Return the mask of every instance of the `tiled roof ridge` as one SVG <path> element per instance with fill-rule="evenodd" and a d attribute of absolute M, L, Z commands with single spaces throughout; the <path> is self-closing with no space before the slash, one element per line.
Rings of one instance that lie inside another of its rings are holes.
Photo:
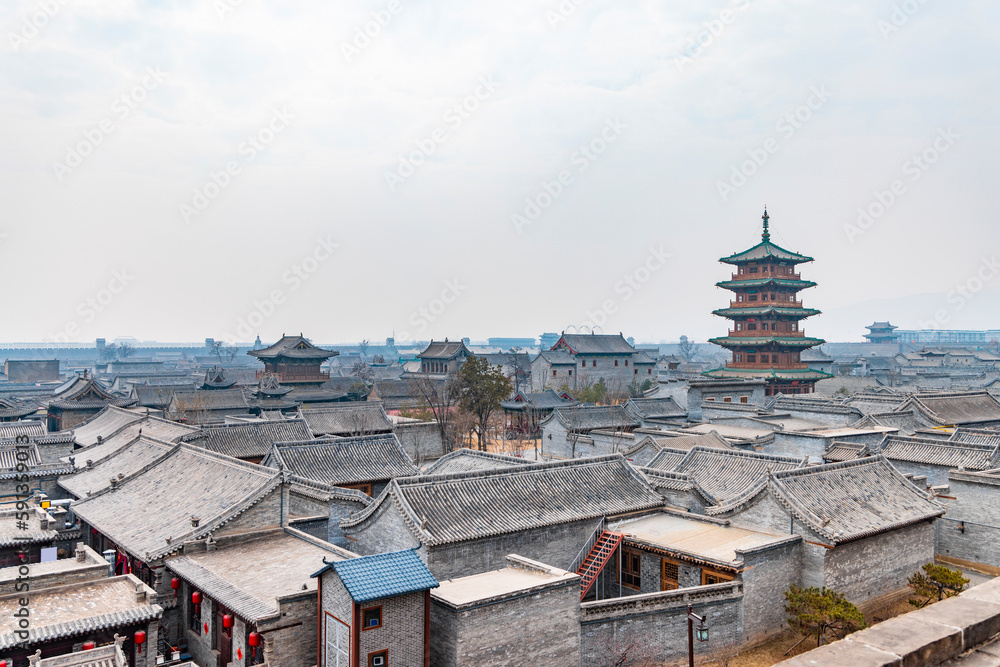
<path fill-rule="evenodd" d="M 634 466 L 640 473 L 646 477 L 648 482 L 651 479 L 669 482 L 666 486 L 679 490 L 693 490 L 697 486 L 693 479 L 687 474 L 642 466 Z"/>
<path fill-rule="evenodd" d="M 710 516 L 714 516 L 739 511 L 754 504 L 757 499 L 761 497 L 768 487 L 767 475 L 761 477 L 759 481 L 734 497 L 728 499 L 723 503 L 714 505 L 705 509 L 706 513 Z M 772 471 L 768 470 L 766 474 L 770 475 Z M 704 494 L 700 487 L 698 490 Z"/>
<path fill-rule="evenodd" d="M 226 607 L 245 621 L 255 623 L 278 616 L 280 610 L 275 599 L 275 606 L 238 588 L 187 556 L 180 556 L 164 564 L 182 577 L 199 580 L 191 583 L 214 599 L 225 603 Z"/>
<path fill-rule="evenodd" d="M 366 494 L 356 489 L 349 489 L 337 486 L 325 484 L 316 480 L 305 478 L 284 470 L 284 480 L 307 491 L 315 491 L 315 494 L 309 494 L 319 499 L 330 500 L 334 498 L 362 502 L 366 507 L 374 503 L 373 499 Z"/>
<path fill-rule="evenodd" d="M 430 534 L 420 527 L 421 519 L 403 497 L 397 479 L 392 479 L 386 486 L 382 493 L 367 507 L 341 520 L 339 525 L 342 529 L 363 526 L 378 518 L 378 516 L 386 507 L 386 502 L 392 502 L 399 511 L 405 524 L 415 538 L 422 543 L 431 542 Z"/>
<path fill-rule="evenodd" d="M 894 522 L 876 529 L 869 530 L 856 534 L 839 535 L 824 525 L 823 518 L 816 515 L 810 510 L 801 505 L 789 492 L 782 487 L 782 480 L 807 475 L 814 475 L 851 468 L 874 466 L 882 467 L 904 484 L 904 488 L 912 489 L 912 493 L 922 496 L 924 495 L 882 455 L 878 454 L 870 457 L 772 473 L 768 472 L 768 486 L 776 500 L 795 516 L 802 520 L 813 530 L 836 544 L 855 540 L 922 521 L 929 517 L 923 517 Z M 942 506 L 937 516 L 943 515 L 945 511 Z M 926 499 L 931 503 L 940 507 L 939 503 Z"/>
<path fill-rule="evenodd" d="M 552 462 L 539 462 L 511 468 L 464 471 L 434 475 L 421 474 L 399 480 L 404 486 L 414 486 L 420 484 L 433 484 L 464 479 L 470 479 L 490 477 L 496 477 L 504 475 L 524 474 L 541 470 L 552 470 L 569 467 L 581 467 L 587 465 L 596 465 L 613 461 L 619 461 L 627 465 L 624 457 L 620 452 L 598 456 L 569 459 Z"/>
<path fill-rule="evenodd" d="M 491 452 L 472 449 L 463 447 L 455 449 L 437 459 L 434 463 L 428 470 L 432 469 L 442 462 L 446 462 L 461 457 L 471 457 L 507 463 L 511 463 L 523 465 L 531 465 L 528 461 L 521 457 L 517 457 Z M 426 476 L 427 472 L 422 472 L 421 475 Z"/>
<path fill-rule="evenodd" d="M 798 464 L 800 467 L 805 465 L 808 461 L 808 457 L 800 457 L 771 454 L 753 451 L 747 451 L 736 449 L 721 449 L 713 448 L 697 445 L 689 450 L 685 458 L 678 467 L 690 462 L 689 459 L 696 458 L 695 454 L 701 454 L 712 455 L 775 463 Z"/>
<path fill-rule="evenodd" d="M 135 417 L 132 423 L 142 420 L 146 416 L 117 406 L 109 405 L 90 417 L 83 421 L 78 423 L 67 431 L 73 433 L 81 427 L 88 425 L 110 412 L 116 412 L 125 415 L 130 415 Z"/>
<path fill-rule="evenodd" d="M 909 436 L 897 434 L 889 434 L 881 441 L 880 448 L 883 449 L 888 445 L 895 442 L 909 444 L 913 444 L 939 447 L 950 450 L 959 450 L 964 449 L 978 451 L 994 451 L 997 446 L 979 443 L 974 443 L 941 439 L 929 438 L 918 436 Z"/>
<path fill-rule="evenodd" d="M 163 557 L 182 549 L 184 542 L 201 539 L 213 533 L 226 524 L 235 519 L 261 501 L 275 489 L 281 486 L 284 481 L 279 473 L 256 494 L 230 506 L 195 529 L 177 537 L 172 537 L 170 542 L 166 547 L 154 552 L 148 552 L 144 555 L 146 561 Z"/>
<path fill-rule="evenodd" d="M 137 434 L 130 440 L 113 451 L 96 460 L 91 460 L 94 467 L 101 464 L 118 455 L 136 443 L 141 440 L 147 441 L 170 448 L 178 446 L 178 443 L 163 440 L 145 435 Z M 63 458 L 67 459 L 71 457 L 76 461 L 81 460 L 77 453 L 86 453 L 90 448 L 84 448 L 82 449 L 74 450 L 71 454 Z M 77 468 L 74 465 L 74 469 L 81 471 L 85 468 Z M 84 461 L 89 460 L 84 457 Z"/>

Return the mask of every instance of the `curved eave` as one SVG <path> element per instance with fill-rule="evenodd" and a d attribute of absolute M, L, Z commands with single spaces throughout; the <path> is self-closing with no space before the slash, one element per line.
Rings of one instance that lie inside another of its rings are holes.
<path fill-rule="evenodd" d="M 807 348 L 824 344 L 826 341 L 822 339 L 805 337 L 784 338 L 782 337 L 722 337 L 710 339 L 709 342 L 724 347 L 760 347 L 772 344 L 785 346 L 802 347 Z"/>
<path fill-rule="evenodd" d="M 815 309 L 793 308 L 769 307 L 765 308 L 756 307 L 754 308 L 725 308 L 712 311 L 715 315 L 728 318 L 743 316 L 747 316 L 762 315 L 772 313 L 778 315 L 805 318 L 820 314 L 821 311 Z"/>
<path fill-rule="evenodd" d="M 771 259 L 796 264 L 814 261 L 813 258 L 788 251 L 768 241 L 762 242 L 742 252 L 718 259 L 721 263 L 736 264 L 755 262 Z"/>
<path fill-rule="evenodd" d="M 812 281 L 796 280 L 792 280 L 777 278 L 769 278 L 765 279 L 730 280 L 717 282 L 716 286 L 728 289 L 747 287 L 759 287 L 771 284 L 786 287 L 791 287 L 799 289 L 804 289 L 816 286 L 818 284 Z"/>
<path fill-rule="evenodd" d="M 758 378 L 782 380 L 820 380 L 835 377 L 831 374 L 813 369 L 791 371 L 786 371 L 778 369 L 763 370 L 759 369 L 739 369 L 722 367 L 703 372 L 702 375 L 714 378 Z"/>

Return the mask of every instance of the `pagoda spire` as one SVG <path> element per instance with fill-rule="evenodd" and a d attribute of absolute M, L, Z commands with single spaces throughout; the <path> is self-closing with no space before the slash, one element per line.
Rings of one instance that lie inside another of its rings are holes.
<path fill-rule="evenodd" d="M 762 216 L 763 226 L 762 241 L 766 243 L 770 241 L 770 236 L 768 228 L 769 222 L 769 216 L 765 207 L 764 212 Z"/>

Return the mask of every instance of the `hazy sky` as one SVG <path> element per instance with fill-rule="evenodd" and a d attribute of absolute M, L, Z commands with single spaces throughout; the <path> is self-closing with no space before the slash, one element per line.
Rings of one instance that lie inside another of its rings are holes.
<path fill-rule="evenodd" d="M 759 242 L 761 211 L 768 205 L 774 242 L 816 258 L 801 273 L 820 285 L 802 294 L 807 305 L 825 311 L 805 324 L 806 333 L 832 340 L 857 339 L 875 317 L 909 328 L 1000 328 L 998 204 L 1000 5 L 983 1 L 895 0 L 824 2 L 757 0 L 675 3 L 630 0 L 277 2 L 222 0 L 135 3 L 112 0 L 14 0 L 0 3 L 0 189 L 0 276 L 7 295 L 0 335 L 6 341 L 134 336 L 142 340 L 265 339 L 300 330 L 320 342 L 397 338 L 526 336 L 593 323 L 647 341 L 721 336 L 728 327 L 710 311 L 727 305 L 729 294 L 713 285 L 731 272 L 716 259 Z"/>

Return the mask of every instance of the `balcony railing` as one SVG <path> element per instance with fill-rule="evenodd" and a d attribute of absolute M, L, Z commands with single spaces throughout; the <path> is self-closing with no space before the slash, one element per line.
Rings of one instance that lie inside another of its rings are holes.
<path fill-rule="evenodd" d="M 776 271 L 771 271 L 759 270 L 754 273 L 746 273 L 742 274 L 736 273 L 732 274 L 731 280 L 737 281 L 740 280 L 746 280 L 766 278 L 779 278 L 791 280 L 801 280 L 801 275 L 796 273 L 779 273 Z"/>
<path fill-rule="evenodd" d="M 726 368 L 749 370 L 808 370 L 808 365 L 803 363 L 791 364 L 754 363 L 739 362 L 726 362 Z"/>
<path fill-rule="evenodd" d="M 747 330 L 739 331 L 731 330 L 727 332 L 729 337 L 767 337 L 771 336 L 788 337 L 804 337 L 805 330 L 793 331 L 784 331 L 770 330 L 766 331 L 758 330 Z"/>
<path fill-rule="evenodd" d="M 773 307 L 796 308 L 804 307 L 801 301 L 762 300 L 758 299 L 757 301 L 730 301 L 730 308 L 749 307 Z"/>

